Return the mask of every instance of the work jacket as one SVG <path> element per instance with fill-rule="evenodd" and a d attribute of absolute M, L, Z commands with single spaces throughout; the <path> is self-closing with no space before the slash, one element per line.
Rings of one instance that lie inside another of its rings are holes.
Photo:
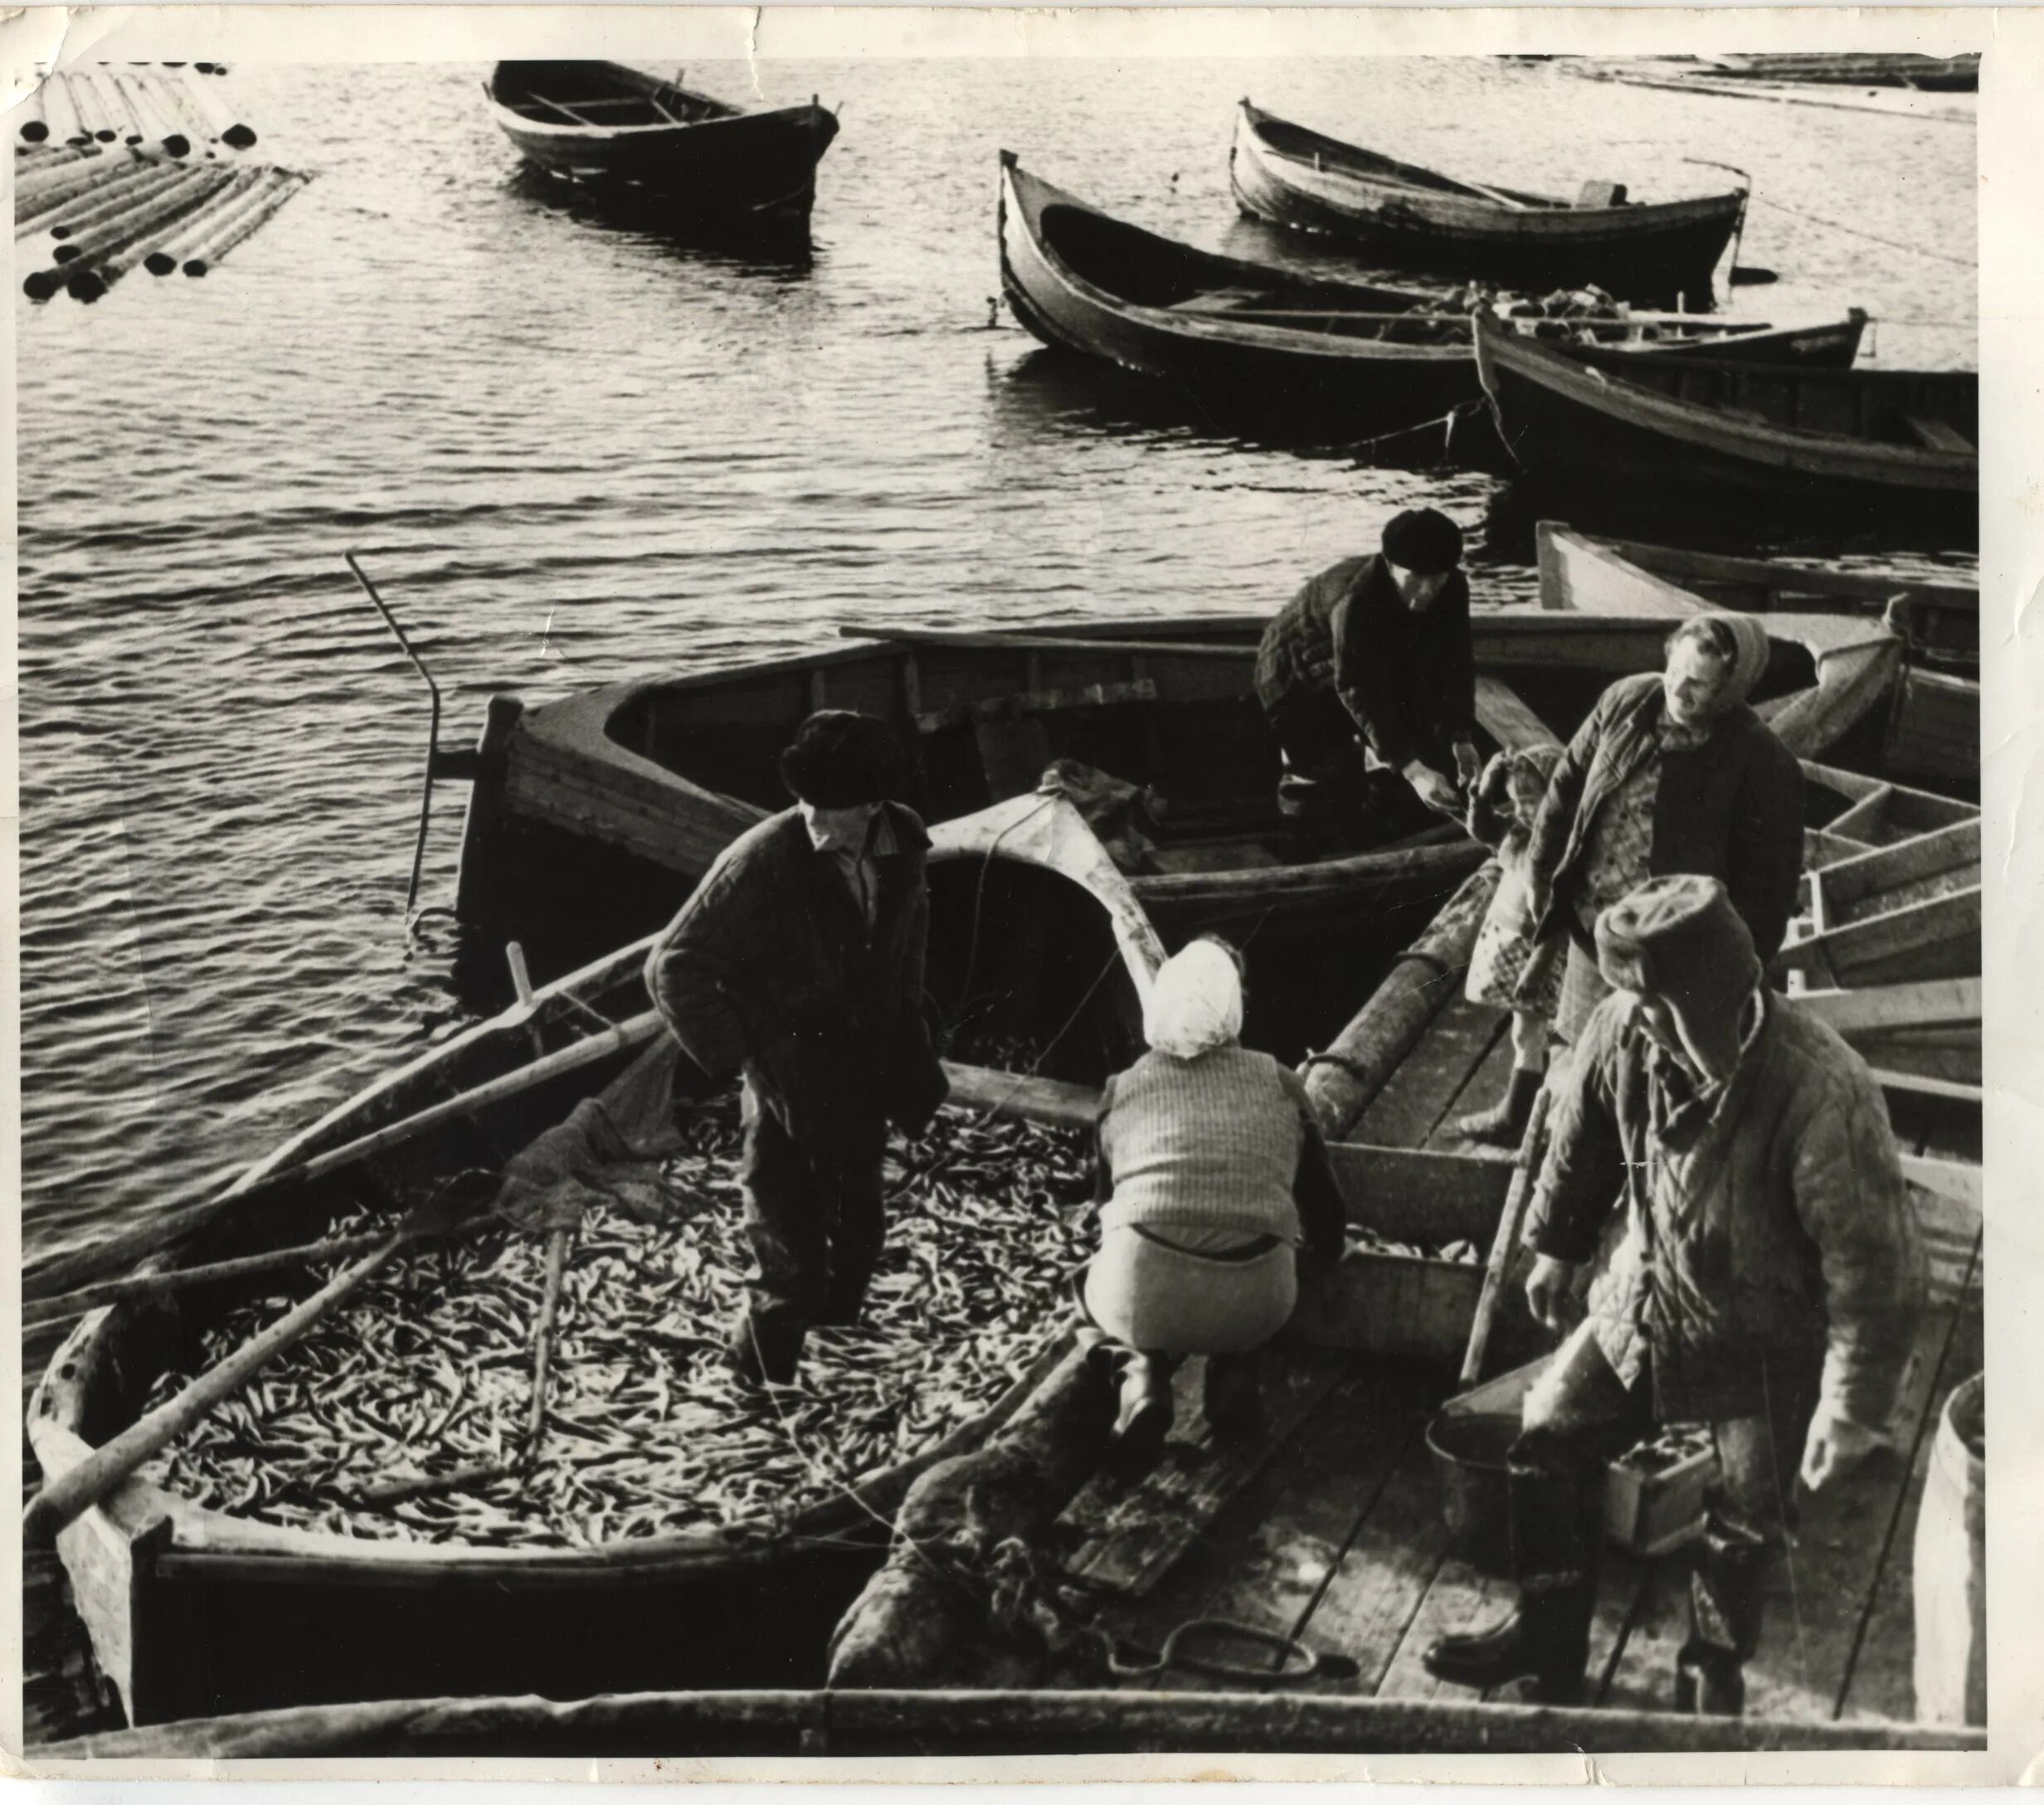
<path fill-rule="evenodd" d="M 1832 1029 L 1782 997 L 1761 992 L 1759 1026 L 1724 1086 L 1701 1088 L 1639 1022 L 1633 997 L 1620 992 L 1598 1006 L 1562 1079 L 1526 1236 L 1535 1252 L 1573 1263 L 1593 1258 L 1614 1207 L 1625 1209 L 1624 1234 L 1589 1292 L 1599 1347 L 1628 1384 L 1649 1365 L 1661 1420 L 1719 1421 L 1769 1413 L 1769 1397 L 1815 1383 L 1858 1424 L 1881 1430 L 1891 1415 L 1925 1298 L 1925 1256 L 1880 1092 L 1864 1063 Z"/>
<path fill-rule="evenodd" d="M 912 1136 L 925 1128 L 948 1090 L 932 1039 L 922 995 L 929 916 L 925 870 L 929 838 L 912 810 L 887 804 L 896 851 L 878 856 L 878 888 L 870 931 L 833 854 L 815 850 L 798 808 L 759 822 L 726 849 L 655 946 L 647 965 L 647 985 L 660 1012 L 689 1057 L 713 1077 L 739 1070 L 794 1139 L 824 1145 L 857 1143 L 878 1114 Z"/>
<path fill-rule="evenodd" d="M 1302 694 L 1331 689 L 1360 727 L 1372 752 L 1386 766 L 1399 770 L 1416 757 L 1443 771 L 1453 771 L 1452 747 L 1473 737 L 1474 669 L 1467 580 L 1458 569 L 1424 611 L 1409 610 L 1383 556 L 1373 554 L 1339 562 L 1312 578 L 1265 629 L 1254 676 L 1260 702 L 1273 715 Z"/>
<path fill-rule="evenodd" d="M 1606 802 L 1647 759 L 1658 758 L 1647 876 L 1687 873 L 1720 878 L 1764 962 L 1779 950 L 1796 903 L 1803 859 L 1803 775 L 1798 760 L 1748 706 L 1738 704 L 1718 720 L 1706 742 L 1692 750 L 1663 750 L 1657 734 L 1665 708 L 1662 677 L 1650 672 L 1625 678 L 1608 687 L 1556 765 L 1528 844 L 1528 868 L 1551 883 L 1552 907 L 1542 923 L 1543 936 L 1565 925 L 1590 951 L 1592 924 L 1582 921 L 1573 888 Z"/>

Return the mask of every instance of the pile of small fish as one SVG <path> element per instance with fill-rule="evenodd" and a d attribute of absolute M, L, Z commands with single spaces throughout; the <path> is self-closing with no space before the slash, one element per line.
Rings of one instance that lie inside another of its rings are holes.
<path fill-rule="evenodd" d="M 1347 1225 L 1346 1238 L 1349 1247 L 1370 1253 L 1458 1264 L 1473 1264 L 1483 1258 L 1483 1253 L 1472 1240 L 1460 1239 L 1439 1246 L 1389 1239 L 1362 1225 L 1351 1222 Z"/>
<path fill-rule="evenodd" d="M 1614 1465 L 1648 1476 L 1663 1473 L 1711 1457 L 1715 1450 L 1715 1440 L 1708 1425 L 1681 1423 L 1667 1425 L 1652 1438 L 1641 1441 L 1619 1457 Z"/>
<path fill-rule="evenodd" d="M 155 1482 L 196 1501 L 280 1524 L 348 1535 L 537 1547 L 582 1546 L 746 1523 L 774 1528 L 872 1473 L 920 1453 L 991 1405 L 1068 1319 L 1068 1275 L 1091 1253 L 1087 1152 L 1078 1134 L 947 1112 L 902 1165 L 889 1160 L 889 1241 L 858 1326 L 815 1331 L 795 1384 L 751 1392 L 729 1374 L 722 1351 L 751 1267 L 736 1174 L 740 1136 L 734 1101 L 703 1105 L 661 1182 L 678 1199 L 675 1219 L 649 1227 L 604 1206 L 586 1214 L 572 1245 L 561 1301 L 544 1431 L 529 1461 L 517 1460 L 533 1397 L 533 1339 L 544 1285 L 545 1237 L 497 1229 L 419 1246 L 393 1260 L 345 1313 L 330 1318 L 146 1469 Z M 273 1297 L 224 1316 L 191 1355 L 196 1372 L 243 1344 L 286 1307 Z M 445 1473 L 498 1459 L 512 1464 L 486 1481 L 377 1507 L 365 1496 L 395 1479 Z M 188 1381 L 182 1371 L 164 1375 L 152 1404 Z M 336 1236 L 361 1231 L 359 1218 L 333 1224 Z"/>

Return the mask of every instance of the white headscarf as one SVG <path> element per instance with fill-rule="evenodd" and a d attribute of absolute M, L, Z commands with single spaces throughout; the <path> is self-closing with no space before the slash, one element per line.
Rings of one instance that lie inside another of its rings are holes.
<path fill-rule="evenodd" d="M 1242 1027 L 1243 1005 L 1240 978 L 1234 961 L 1226 951 L 1209 940 L 1195 941 L 1166 961 L 1157 972 L 1144 1010 L 1144 1034 L 1151 1048 L 1188 1060 L 1235 1040 Z"/>

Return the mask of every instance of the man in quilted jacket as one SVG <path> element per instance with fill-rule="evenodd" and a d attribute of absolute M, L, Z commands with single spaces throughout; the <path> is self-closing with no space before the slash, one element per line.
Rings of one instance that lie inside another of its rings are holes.
<path fill-rule="evenodd" d="M 1677 1705 L 1696 1712 L 1735 1715 L 1744 1708 L 1743 1668 L 1759 1643 L 1766 1571 L 1784 1550 L 1796 1481 L 1822 1490 L 1883 1444 L 1925 1294 L 1925 1257 L 1879 1090 L 1860 1058 L 1827 1026 L 1766 988 L 1750 936 L 1719 879 L 1685 875 L 1654 878 L 1604 912 L 1595 924 L 1599 966 L 1614 990 L 1591 1017 L 1562 1085 L 1526 1234 L 1536 1258 L 1526 1288 L 1534 1316 L 1559 1332 L 1579 1268 L 1597 1253 L 1613 1209 L 1624 1209 L 1624 1235 L 1590 1286 L 1588 1314 L 1526 1398 L 1510 1477 L 1517 1610 L 1493 1629 L 1443 1638 L 1425 1657 L 1436 1676 L 1479 1687 L 1533 1680 L 1538 1696 L 1564 1700 L 1580 1691 L 1594 1599 L 1604 1463 L 1657 1423 L 1708 1423 L 1722 1467 L 1691 1578 L 1691 1632 L 1677 1659 Z"/>

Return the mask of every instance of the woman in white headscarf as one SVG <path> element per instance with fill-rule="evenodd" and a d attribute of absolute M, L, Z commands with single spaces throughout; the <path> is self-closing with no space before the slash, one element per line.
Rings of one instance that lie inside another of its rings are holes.
<path fill-rule="evenodd" d="M 1097 1195 L 1101 1204 L 1102 1245 L 1083 1277 L 1086 1314 L 1117 1345 L 1121 1390 L 1117 1462 L 1127 1469 L 1155 1455 L 1171 1423 L 1170 1370 L 1181 1355 L 1207 1355 L 1206 1413 L 1219 1433 L 1247 1433 L 1257 1420 L 1253 1375 L 1238 1358 L 1268 1341 L 1287 1322 L 1297 1300 L 1297 1252 L 1331 1262 L 1344 1246 L 1344 1209 L 1302 1081 L 1273 1057 L 1239 1044 L 1243 1004 L 1239 960 L 1226 944 L 1204 938 L 1192 942 L 1161 968 L 1144 1013 L 1150 1052 L 1105 1087 L 1097 1122 Z"/>

